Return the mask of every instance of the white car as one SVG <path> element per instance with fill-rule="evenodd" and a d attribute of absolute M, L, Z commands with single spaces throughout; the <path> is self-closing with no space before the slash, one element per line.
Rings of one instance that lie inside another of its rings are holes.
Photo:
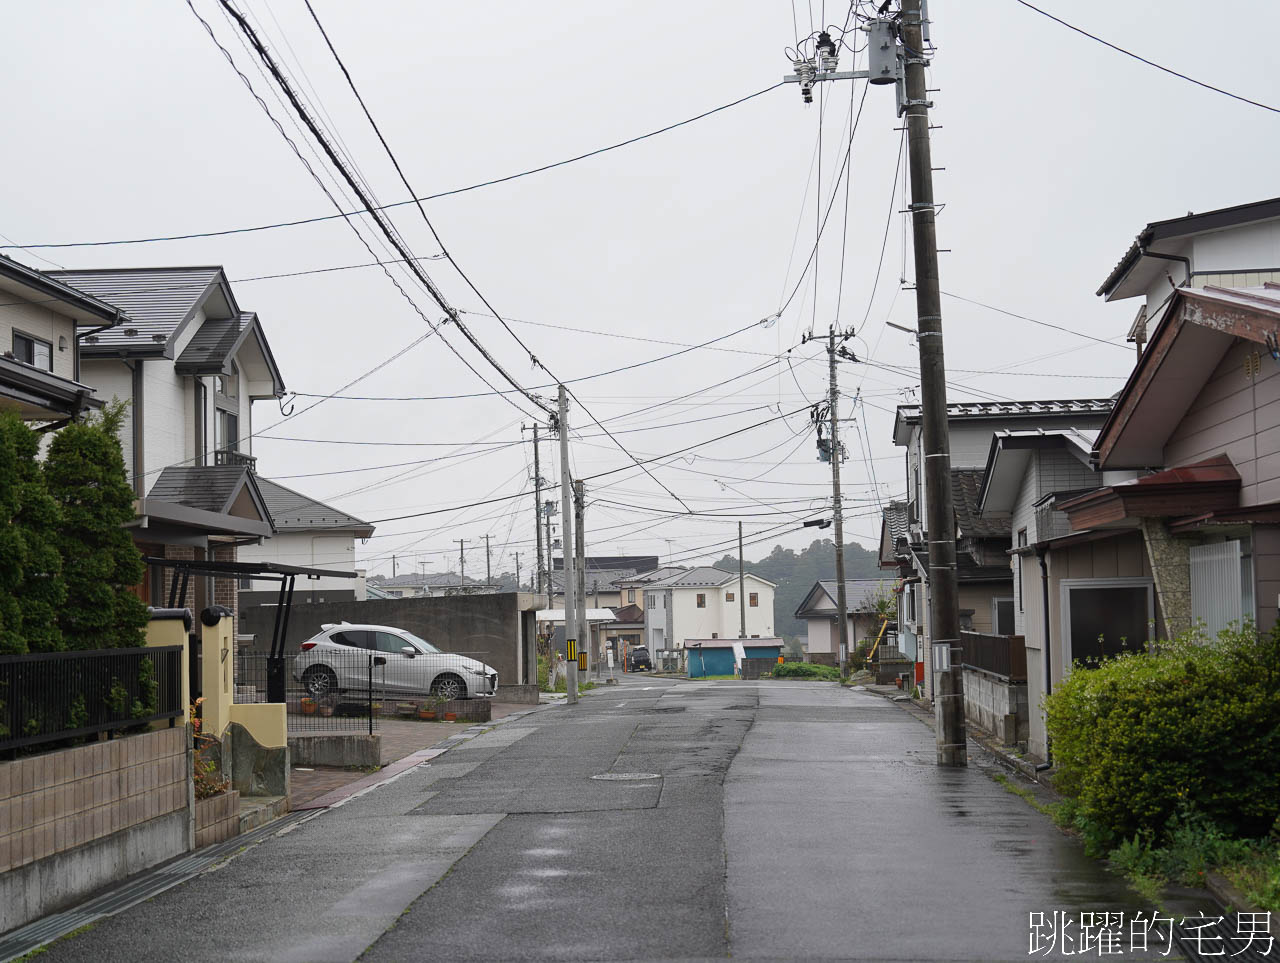
<path fill-rule="evenodd" d="M 447 699 L 490 697 L 496 694 L 499 674 L 492 667 L 466 656 L 444 652 L 408 631 L 388 626 L 342 623 L 323 625 L 321 632 L 301 644 L 292 673 L 312 697 L 318 699 L 354 690 L 369 693 L 370 685 L 391 695 L 430 695 Z"/>

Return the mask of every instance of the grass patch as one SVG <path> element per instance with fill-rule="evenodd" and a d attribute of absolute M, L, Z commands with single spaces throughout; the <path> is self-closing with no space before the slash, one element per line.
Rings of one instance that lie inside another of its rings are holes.
<path fill-rule="evenodd" d="M 697 681 L 714 681 L 737 680 L 739 677 L 733 674 L 724 674 L 720 675 L 709 675 L 696 677 Z M 695 677 L 688 677 L 694 679 Z"/>
<path fill-rule="evenodd" d="M 1021 798 L 1037 811 L 1053 820 L 1061 828 L 1069 828 L 1062 823 L 1064 803 L 1043 803 L 1031 789 L 1015 784 L 1005 773 L 993 773 L 990 778 L 1011 794 Z"/>

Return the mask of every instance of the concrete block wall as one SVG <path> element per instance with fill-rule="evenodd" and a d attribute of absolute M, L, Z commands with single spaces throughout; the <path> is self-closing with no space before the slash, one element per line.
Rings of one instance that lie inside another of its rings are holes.
<path fill-rule="evenodd" d="M 197 802 L 195 808 L 195 848 L 223 841 L 240 833 L 240 814 L 239 791 L 232 790 Z"/>
<path fill-rule="evenodd" d="M 1024 744 L 1029 740 L 1029 721 L 1027 683 L 1011 683 L 1002 678 L 986 672 L 965 668 L 964 673 L 964 694 L 966 721 L 977 725 L 998 738 L 1006 745 Z"/>
<path fill-rule="evenodd" d="M 0 763 L 0 933 L 77 901 L 88 893 L 189 850 L 191 829 L 190 776 L 186 727 L 176 727 Z"/>

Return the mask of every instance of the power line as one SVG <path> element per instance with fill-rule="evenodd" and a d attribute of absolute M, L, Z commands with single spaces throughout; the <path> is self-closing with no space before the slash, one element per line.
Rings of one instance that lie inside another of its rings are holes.
<path fill-rule="evenodd" d="M 474 191 L 562 167 L 622 148 L 696 122 L 745 103 L 779 88 L 783 83 L 778 83 L 688 118 L 622 141 L 559 161 L 454 189 L 379 206 L 375 210 L 382 211 L 425 201 L 430 201 Z M 224 230 L 126 239 L 68 242 L 0 245 L 0 250 L 11 249 L 25 250 L 128 245 L 218 237 L 306 225 L 351 217 L 364 212 L 352 210 L 340 213 Z"/>
<path fill-rule="evenodd" d="M 990 310 L 1004 315 L 1086 339 L 1102 344 L 1113 346 L 1130 353 L 1130 349 L 1113 341 L 1100 338 L 1071 328 L 1043 321 L 975 300 L 944 291 L 940 291 L 945 296 Z"/>
<path fill-rule="evenodd" d="M 1280 108 L 1263 103 L 1199 80 L 1153 61 L 1115 44 L 1072 24 L 1025 0 L 1014 0 L 1019 4 L 1073 31 L 1099 43 L 1115 51 L 1168 74 L 1206 89 L 1274 113 L 1280 113 Z"/>
<path fill-rule="evenodd" d="M 362 185 L 358 183 L 316 121 L 305 108 L 297 94 L 250 24 L 229 0 L 219 0 L 222 6 L 236 21 L 241 31 L 247 38 L 304 124 L 364 207 L 365 211 L 394 248 L 407 261 L 405 265 L 473 347 L 506 381 L 529 401 L 549 415 L 553 411 L 546 401 L 534 395 L 522 386 L 469 330 L 438 288 L 418 262 Z"/>

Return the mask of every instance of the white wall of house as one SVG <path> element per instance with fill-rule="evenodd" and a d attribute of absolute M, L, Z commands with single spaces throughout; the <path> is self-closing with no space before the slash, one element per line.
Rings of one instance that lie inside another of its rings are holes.
<path fill-rule="evenodd" d="M 95 388 L 95 397 L 108 402 L 117 399 L 125 403 L 124 422 L 119 434 L 125 464 L 131 485 L 133 478 L 133 427 L 132 390 L 132 372 L 124 362 L 119 360 L 94 360 L 82 359 L 81 370 L 81 382 Z"/>
<path fill-rule="evenodd" d="M 163 359 L 143 361 L 143 431 L 145 487 L 148 492 L 160 474 L 158 470 L 171 465 L 191 465 L 195 447 L 187 428 L 191 420 L 190 379 L 176 374 L 172 360 Z"/>
<path fill-rule="evenodd" d="M 13 350 L 13 337 L 14 331 L 48 342 L 51 346 L 52 373 L 68 380 L 74 380 L 74 349 L 75 321 L 46 307 L 5 291 L 1 299 L 6 303 L 0 309 L 0 353 Z M 59 338 L 65 339 L 66 348 L 59 350 Z"/>
<path fill-rule="evenodd" d="M 313 532 L 286 532 L 278 533 L 261 544 L 241 546 L 238 555 L 240 562 L 269 562 L 355 572 L 355 536 L 348 534 L 319 535 Z M 294 591 L 320 592 L 329 591 L 354 591 L 356 579 L 326 578 L 315 580 L 298 577 Z M 280 587 L 278 582 L 254 579 L 248 590 L 257 591 L 276 591 Z"/>

